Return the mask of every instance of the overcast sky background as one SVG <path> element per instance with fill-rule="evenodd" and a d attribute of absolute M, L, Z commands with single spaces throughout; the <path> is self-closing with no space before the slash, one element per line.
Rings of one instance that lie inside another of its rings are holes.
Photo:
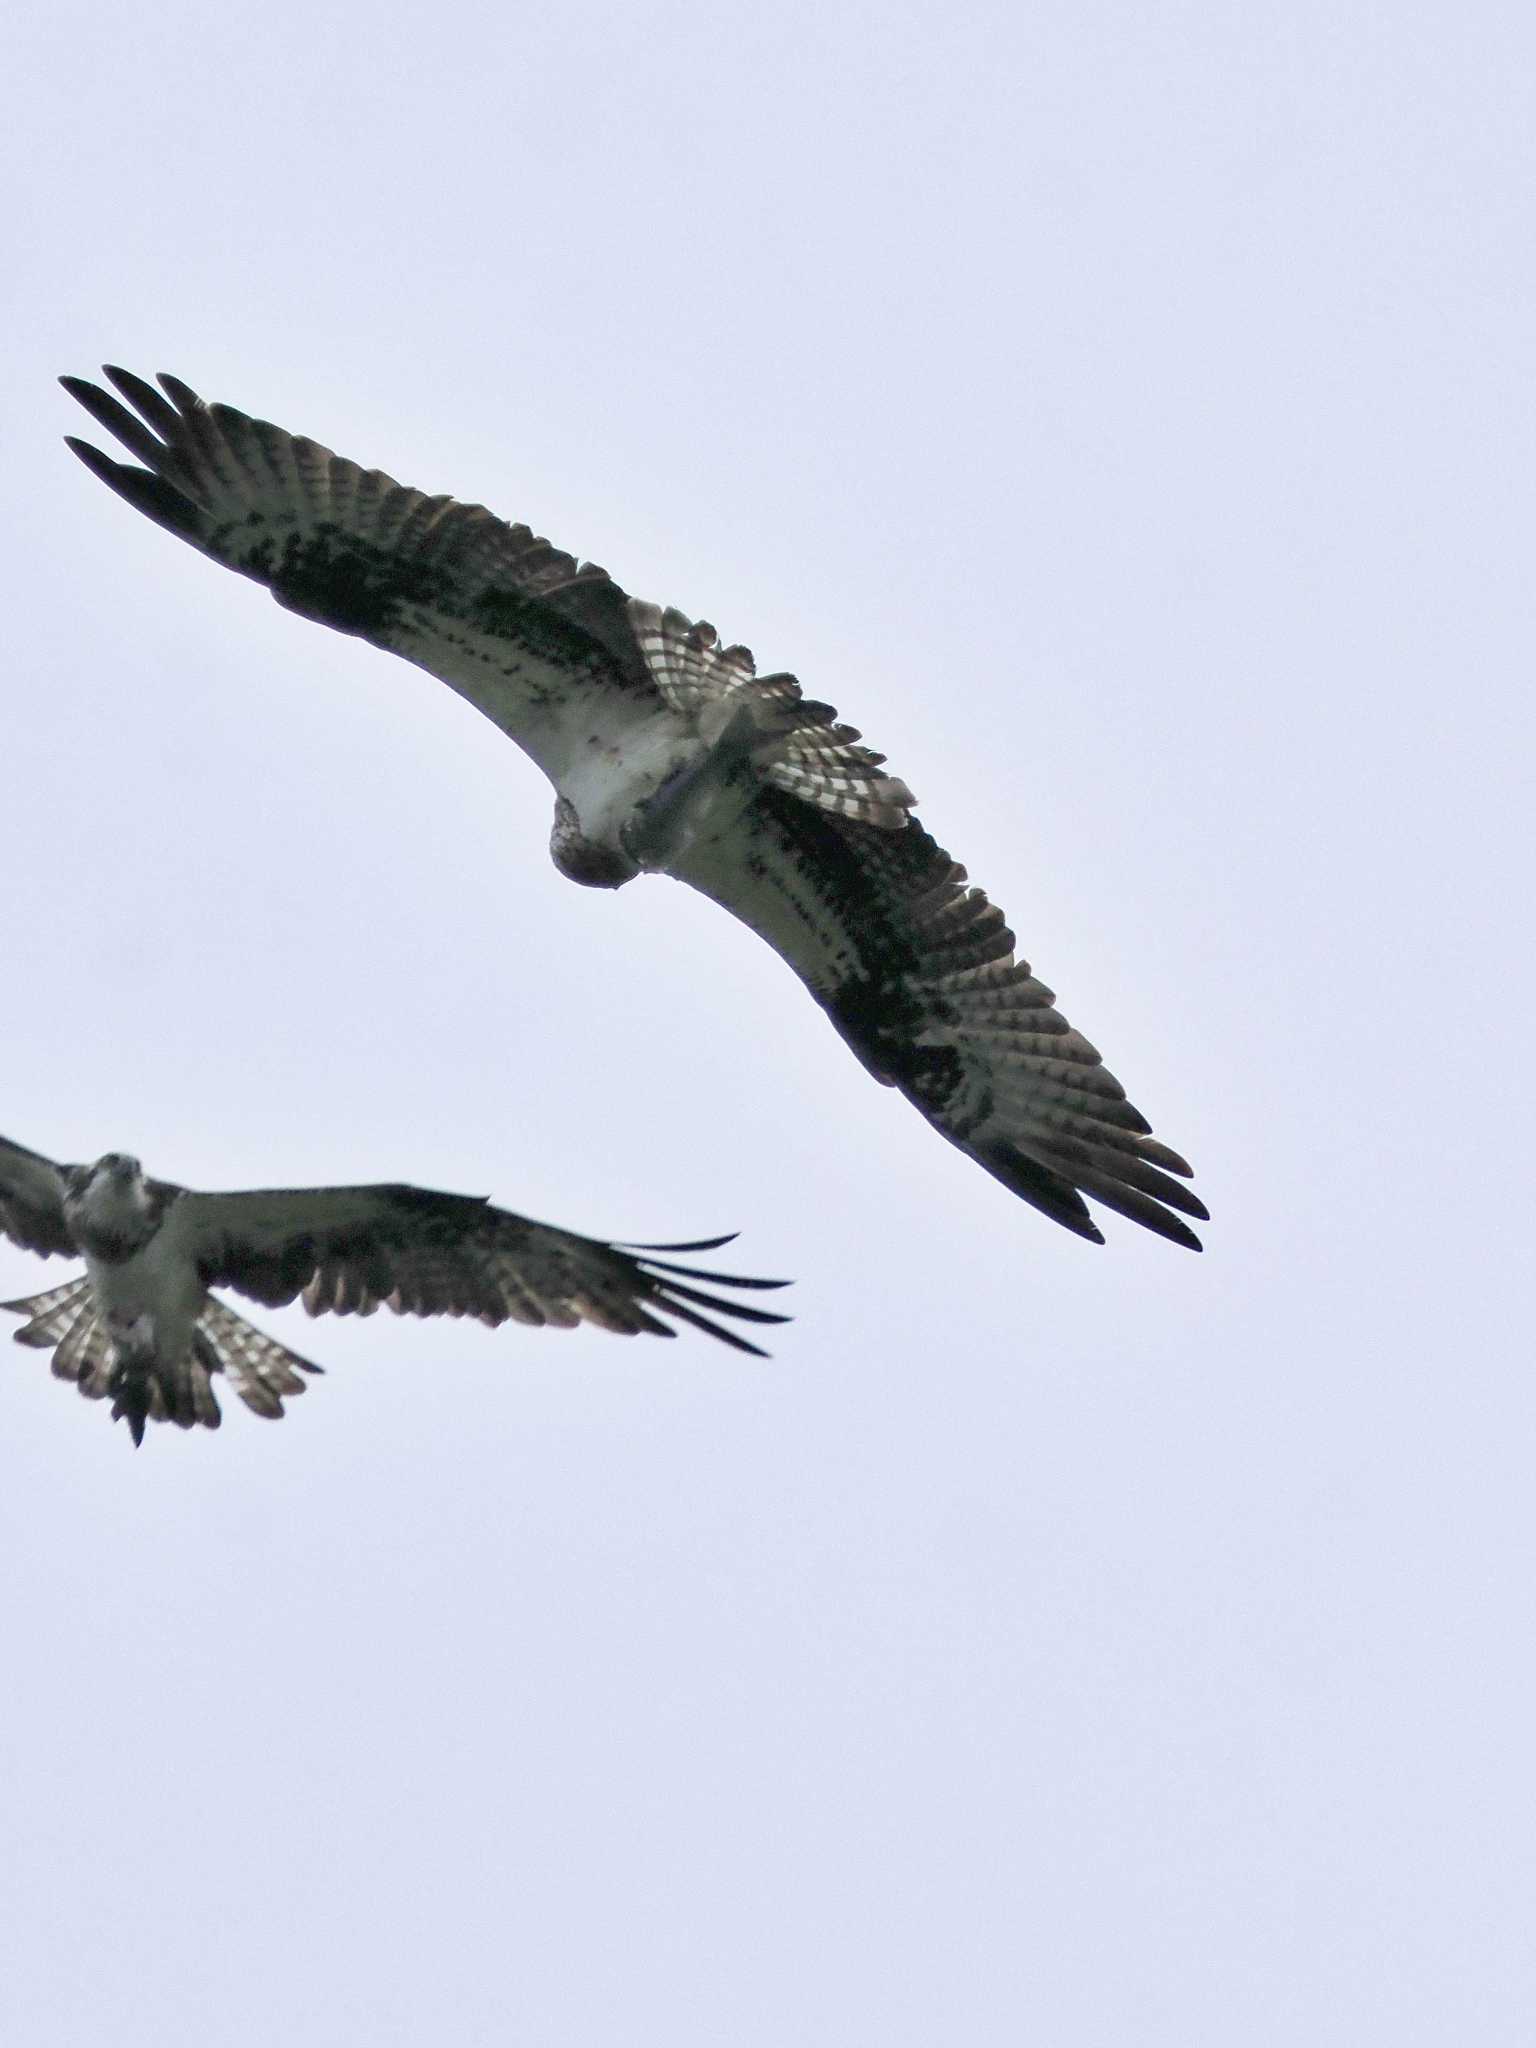
<path fill-rule="evenodd" d="M 164 1176 L 211 1187 L 391 1178 L 468 1191 L 591 1233 L 667 1239 L 738 1227 L 737 1267 L 797 1280 L 768 1365 L 708 1344 L 258 1313 L 328 1369 L 279 1428 L 228 1402 L 222 1434 L 130 1440 L 21 1350 L 1 1352 L 0 2023 L 15 2043 L 601 2043 L 1528 2044 L 1536 2018 L 1533 1962 L 1530 772 L 1536 28 L 1517 6 L 664 7 L 23 9 L 4 30 L 6 755 L 5 1134 L 68 1159 L 126 1147 Z M 880 746 L 1165 1138 L 1192 1157 L 1215 1218 L 1196 1260 L 1110 1217 L 1098 1252 L 1027 1211 L 864 1075 L 794 979 L 746 930 L 672 884 L 581 892 L 547 863 L 548 787 L 488 724 L 420 672 L 289 615 L 134 515 L 69 459 L 59 436 L 91 429 L 51 379 L 107 361 L 160 370 L 413 483 L 483 500 L 795 671 Z M 5 1247 L 0 1295 L 65 1277 Z"/>

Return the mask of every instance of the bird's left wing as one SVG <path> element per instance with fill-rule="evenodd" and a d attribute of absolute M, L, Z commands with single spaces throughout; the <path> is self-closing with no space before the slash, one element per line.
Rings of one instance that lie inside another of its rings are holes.
<path fill-rule="evenodd" d="M 1025 1200 L 1085 1239 L 1103 1242 L 1083 1197 L 1089 1196 L 1171 1241 L 1198 1250 L 1200 1241 L 1182 1218 L 1204 1219 L 1206 1206 L 1181 1183 L 1191 1168 L 1159 1140 L 1089 1041 L 1056 1008 L 1053 994 L 1015 954 L 1013 934 L 1001 912 L 914 818 L 899 832 L 819 811 L 777 790 L 766 790 L 751 809 L 698 836 L 670 871 L 755 929 L 801 976 L 870 1073 L 901 1091 L 939 1132 Z"/>
<path fill-rule="evenodd" d="M 42 1254 L 76 1254 L 79 1249 L 65 1222 L 63 1206 L 65 1188 L 62 1168 L 50 1160 L 8 1140 L 0 1139 L 0 1233 L 21 1248 Z"/>
<path fill-rule="evenodd" d="M 110 367 L 105 372 L 122 399 L 83 379 L 62 377 L 64 388 L 144 466 L 120 462 L 75 437 L 68 444 L 92 472 L 141 512 L 213 559 L 266 586 L 284 607 L 412 660 L 468 698 L 551 774 L 569 740 L 569 695 L 584 693 L 648 705 L 661 701 L 628 619 L 625 594 L 602 569 L 562 552 L 521 524 L 508 524 L 481 505 L 425 494 L 225 404 L 206 404 L 179 379 L 162 375 L 159 390 L 131 372 Z"/>
<path fill-rule="evenodd" d="M 486 1200 L 385 1183 L 377 1186 L 183 1195 L 179 1216 L 206 1286 L 226 1286 L 273 1307 L 301 1298 L 309 1314 L 370 1314 L 382 1304 L 398 1314 L 472 1316 L 492 1326 L 508 1321 L 570 1328 L 584 1321 L 623 1334 L 676 1335 L 664 1317 L 693 1325 L 737 1349 L 761 1355 L 758 1347 L 713 1318 L 723 1315 L 762 1325 L 786 1319 L 690 1285 L 763 1290 L 783 1283 L 705 1271 L 650 1256 L 654 1252 L 714 1250 L 729 1238 L 679 1245 L 624 1247 L 586 1238 L 494 1207 Z"/>

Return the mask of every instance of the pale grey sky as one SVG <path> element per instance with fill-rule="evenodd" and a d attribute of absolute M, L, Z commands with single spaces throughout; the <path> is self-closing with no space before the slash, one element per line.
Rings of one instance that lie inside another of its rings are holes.
<path fill-rule="evenodd" d="M 34 7 L 5 28 L 8 876 L 5 1134 L 68 1158 L 119 1146 L 194 1185 L 411 1177 L 615 1236 L 742 1231 L 739 1265 L 798 1281 L 767 1366 L 707 1345 L 260 1314 L 329 1369 L 286 1422 L 131 1444 L 25 1351 L 0 1346 L 0 1739 L 0 2024 L 18 2044 L 582 2044 L 1517 2044 L 1532 2039 L 1532 1446 L 1529 844 L 1535 27 L 1515 6 L 858 7 L 764 8 Z M 417 484 L 482 499 L 796 672 L 880 746 L 1165 1138 L 1192 1157 L 1215 1216 L 1199 1261 L 1115 1221 L 1096 1252 L 1022 1208 L 864 1075 L 785 968 L 708 904 L 658 881 L 594 896 L 549 867 L 547 786 L 489 726 L 421 673 L 294 618 L 130 513 L 63 451 L 81 417 L 51 379 L 110 360 L 159 370 Z M 64 1273 L 4 1248 L 0 1296 Z"/>

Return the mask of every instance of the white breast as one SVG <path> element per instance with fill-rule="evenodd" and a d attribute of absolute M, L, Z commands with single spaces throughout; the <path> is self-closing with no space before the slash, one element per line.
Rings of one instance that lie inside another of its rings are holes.
<path fill-rule="evenodd" d="M 126 1334 L 138 1329 L 151 1335 L 156 1354 L 168 1362 L 183 1358 L 206 1297 L 190 1247 L 185 1241 L 173 1206 L 162 1225 L 140 1252 L 119 1263 L 101 1262 L 87 1255 L 86 1266 L 98 1304 L 114 1334 Z"/>

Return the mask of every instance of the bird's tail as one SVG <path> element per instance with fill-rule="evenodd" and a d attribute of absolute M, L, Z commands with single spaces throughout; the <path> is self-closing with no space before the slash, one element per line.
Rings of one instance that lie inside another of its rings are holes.
<path fill-rule="evenodd" d="M 35 1296 L 0 1303 L 0 1310 L 28 1317 L 26 1324 L 14 1333 L 15 1342 L 34 1348 L 50 1349 L 71 1336 L 79 1323 L 95 1323 L 89 1278 L 83 1275 Z M 76 1377 L 73 1371 L 59 1376 Z"/>
<path fill-rule="evenodd" d="M 136 1443 L 141 1441 L 147 1416 L 166 1411 L 149 1372 L 122 1353 L 97 1308 L 89 1279 L 83 1276 L 35 1296 L 0 1304 L 3 1309 L 29 1318 L 13 1335 L 19 1344 L 53 1351 L 51 1370 L 56 1377 L 75 1383 L 83 1396 L 92 1400 L 113 1396 L 113 1416 L 126 1418 Z"/>
<path fill-rule="evenodd" d="M 75 1383 L 83 1397 L 97 1401 L 111 1396 L 113 1418 L 126 1420 L 136 1445 L 142 1442 L 147 1421 L 170 1421 L 183 1428 L 220 1426 L 221 1414 L 211 1383 L 212 1374 L 223 1369 L 240 1398 L 257 1413 L 274 1419 L 283 1413 L 281 1395 L 302 1391 L 304 1383 L 297 1373 L 320 1370 L 261 1333 L 224 1305 L 210 1299 L 194 1331 L 189 1352 L 169 1367 L 149 1347 L 112 1332 L 97 1309 L 89 1280 L 84 1276 L 33 1297 L 0 1304 L 0 1308 L 29 1318 L 14 1334 L 17 1343 L 54 1352 L 50 1368 L 55 1376 Z"/>
<path fill-rule="evenodd" d="M 305 1392 L 305 1374 L 321 1374 L 322 1368 L 265 1334 L 221 1302 L 209 1296 L 193 1336 L 194 1354 L 209 1372 L 223 1370 L 236 1394 L 253 1412 L 267 1419 L 280 1419 L 284 1413 L 283 1398 Z"/>
<path fill-rule="evenodd" d="M 90 1400 L 112 1399 L 112 1418 L 126 1421 L 136 1445 L 142 1443 L 146 1422 L 170 1420 L 184 1428 L 219 1425 L 220 1413 L 205 1364 L 193 1354 L 169 1369 L 157 1357 L 150 1342 L 136 1341 L 137 1333 L 114 1332 L 98 1310 L 89 1279 L 83 1276 L 34 1297 L 0 1304 L 0 1308 L 29 1317 L 14 1335 L 17 1343 L 53 1351 L 51 1370 L 55 1377 L 74 1382 L 82 1396 Z"/>
<path fill-rule="evenodd" d="M 137 1441 L 143 1434 L 143 1416 L 134 1425 L 133 1410 L 138 1404 L 134 1390 L 121 1384 L 119 1353 L 104 1319 L 99 1315 L 89 1279 L 84 1276 L 38 1295 L 0 1304 L 4 1310 L 30 1318 L 14 1335 L 15 1341 L 29 1347 L 53 1350 L 51 1369 L 54 1376 L 76 1383 L 83 1397 L 103 1399 L 110 1393 L 127 1397 L 114 1406 L 114 1414 L 127 1413 Z"/>

